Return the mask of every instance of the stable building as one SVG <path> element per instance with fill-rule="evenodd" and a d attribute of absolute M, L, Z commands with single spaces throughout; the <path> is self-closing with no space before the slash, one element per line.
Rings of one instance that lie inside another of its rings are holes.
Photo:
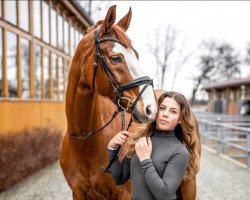
<path fill-rule="evenodd" d="M 40 127 L 48 124 L 54 124 L 64 132 L 67 126 L 65 112 L 65 95 L 67 84 L 67 79 L 71 61 L 78 43 L 86 32 L 87 28 L 94 24 L 86 14 L 81 6 L 75 1 L 56 0 L 42 1 L 1 0 L 0 3 L 0 66 L 0 134 L 4 134 L 10 131 L 14 132 L 18 132 L 25 128 Z"/>
<path fill-rule="evenodd" d="M 247 78 L 239 78 L 231 79 L 227 81 L 221 82 L 216 83 L 205 86 L 202 89 L 207 91 L 209 95 L 209 99 L 208 101 L 207 108 L 209 112 L 223 113 L 227 114 L 234 115 L 240 114 L 240 110 L 242 106 L 245 102 L 250 100 L 250 77 L 245 77 Z"/>

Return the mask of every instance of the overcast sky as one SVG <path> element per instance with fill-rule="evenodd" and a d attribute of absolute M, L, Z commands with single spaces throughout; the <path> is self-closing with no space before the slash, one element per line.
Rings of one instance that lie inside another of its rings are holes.
<path fill-rule="evenodd" d="M 177 40 L 180 42 L 186 40 L 184 48 L 186 52 L 197 52 L 198 46 L 202 40 L 214 39 L 220 42 L 228 42 L 240 52 L 243 58 L 245 54 L 246 43 L 250 41 L 250 2 L 246 1 L 160 1 L 111 1 L 111 5 L 117 5 L 117 21 L 128 12 L 129 7 L 131 7 L 133 15 L 128 34 L 133 42 L 135 47 L 138 51 L 140 56 L 140 60 L 143 64 L 145 70 L 145 74 L 151 76 L 155 83 L 157 80 L 155 60 L 149 52 L 146 44 L 151 42 L 152 38 L 152 34 L 155 29 L 160 26 L 165 26 L 169 23 L 178 30 Z M 196 64 L 197 66 L 197 54 L 193 54 L 188 63 L 185 64 L 180 71 L 173 89 L 183 93 L 189 98 L 193 87 L 193 82 L 190 78 L 192 75 L 197 73 Z M 173 68 L 167 71 L 164 89 L 168 90 L 172 89 Z M 242 69 L 246 72 L 243 76 L 250 75 L 250 69 L 246 66 Z"/>

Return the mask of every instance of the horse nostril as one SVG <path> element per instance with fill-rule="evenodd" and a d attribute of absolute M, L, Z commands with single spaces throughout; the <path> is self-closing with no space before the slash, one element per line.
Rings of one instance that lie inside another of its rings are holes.
<path fill-rule="evenodd" d="M 146 107 L 146 115 L 150 115 L 152 113 L 150 104 L 149 106 Z"/>

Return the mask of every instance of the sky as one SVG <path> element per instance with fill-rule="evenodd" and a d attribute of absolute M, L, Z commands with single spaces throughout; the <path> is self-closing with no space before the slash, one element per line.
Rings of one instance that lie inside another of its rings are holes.
<path fill-rule="evenodd" d="M 185 40 L 184 53 L 187 55 L 193 52 L 188 61 L 179 71 L 173 88 L 172 84 L 174 69 L 170 68 L 166 73 L 166 80 L 163 88 L 166 90 L 174 90 L 183 93 L 187 98 L 191 97 L 194 81 L 191 79 L 200 72 L 197 70 L 199 50 L 199 46 L 202 40 L 214 39 L 219 42 L 228 42 L 240 53 L 242 58 L 245 56 L 245 50 L 247 42 L 250 42 L 250 1 L 111 1 L 109 5 L 117 5 L 116 12 L 117 21 L 127 13 L 130 6 L 132 9 L 132 18 L 130 26 L 127 32 L 140 56 L 140 62 L 142 63 L 145 74 L 153 78 L 156 84 L 159 78 L 156 73 L 156 63 L 154 58 L 148 47 L 148 43 L 154 44 L 154 31 L 160 27 L 165 27 L 169 24 L 177 29 L 177 43 L 181 43 Z M 250 76 L 250 67 L 242 65 L 243 77 Z M 197 97 L 204 97 L 206 93 L 200 92 Z M 105 17 L 106 12 L 102 12 L 103 14 L 100 19 Z"/>

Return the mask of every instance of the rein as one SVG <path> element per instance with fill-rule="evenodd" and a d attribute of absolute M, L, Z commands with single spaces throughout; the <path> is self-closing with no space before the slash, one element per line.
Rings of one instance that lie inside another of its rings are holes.
<path fill-rule="evenodd" d="M 117 81 L 108 64 L 100 48 L 100 44 L 107 41 L 110 41 L 118 43 L 124 46 L 120 41 L 114 38 L 109 37 L 101 38 L 98 37 L 99 29 L 97 29 L 94 34 L 95 47 L 96 49 L 95 53 L 95 57 L 93 69 L 94 70 L 92 82 L 92 87 L 94 91 L 95 89 L 95 82 L 98 64 L 98 62 L 100 62 L 102 69 L 106 74 L 111 88 L 112 88 L 113 93 L 117 94 L 116 95 L 114 101 L 114 102 L 117 106 L 117 110 L 113 113 L 112 118 L 102 127 L 96 131 L 94 132 L 85 133 L 81 136 L 76 136 L 72 135 L 68 130 L 67 133 L 71 138 L 76 139 L 82 139 L 84 140 L 97 133 L 104 129 L 106 127 L 115 119 L 119 112 L 121 112 L 122 116 L 122 130 L 125 130 L 125 111 L 131 110 L 132 113 L 134 109 L 143 92 L 144 92 L 149 85 L 153 85 L 153 80 L 148 77 L 149 76 L 144 76 L 133 80 L 127 83 L 123 84 Z M 144 85 L 144 86 L 133 103 L 132 105 L 130 99 L 126 97 L 122 97 L 122 92 L 129 89 L 140 86 L 140 85 Z M 114 161 L 115 156 L 119 153 L 121 147 L 120 144 L 116 150 L 116 151 L 114 156 L 109 163 L 105 170 L 107 172 L 109 172 L 110 167 Z M 120 103 L 121 100 L 126 100 L 127 102 L 127 106 L 123 107 Z M 131 117 L 128 126 L 126 130 L 128 130 L 132 123 L 132 115 Z M 114 83 L 115 80 L 116 85 Z M 116 87 L 117 84 L 118 87 Z"/>

